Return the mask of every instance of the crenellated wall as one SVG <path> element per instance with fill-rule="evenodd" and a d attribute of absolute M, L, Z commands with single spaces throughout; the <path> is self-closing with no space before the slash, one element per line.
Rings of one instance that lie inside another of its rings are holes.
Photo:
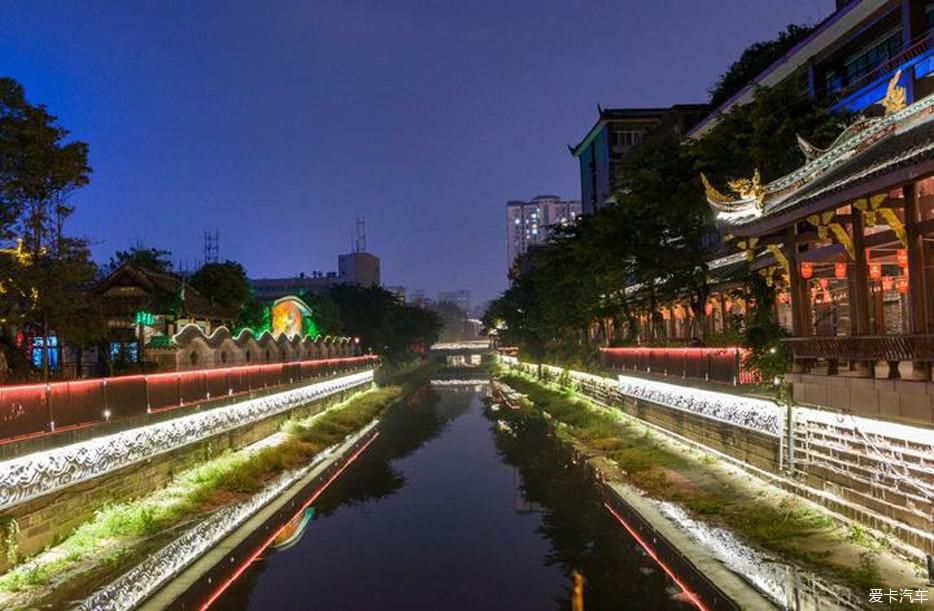
<path fill-rule="evenodd" d="M 243 329 L 235 335 L 226 327 L 219 327 L 209 334 L 205 334 L 201 327 L 190 323 L 174 335 L 169 345 L 148 344 L 145 350 L 146 359 L 157 362 L 160 370 L 175 370 L 179 371 L 236 365 L 259 364 L 348 357 L 360 355 L 359 343 L 349 337 L 318 336 L 313 338 L 296 335 L 289 337 L 284 334 L 275 335 L 266 331 L 256 337 L 250 329 Z"/>

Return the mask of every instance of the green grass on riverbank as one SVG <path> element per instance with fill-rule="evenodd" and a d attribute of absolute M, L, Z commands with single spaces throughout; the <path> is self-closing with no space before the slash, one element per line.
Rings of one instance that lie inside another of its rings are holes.
<path fill-rule="evenodd" d="M 346 436 L 360 429 L 413 389 L 420 377 L 417 368 L 395 378 L 397 384 L 359 393 L 325 411 L 301 421 L 289 421 L 281 428 L 286 437 L 276 444 L 253 451 L 245 449 L 221 454 L 177 475 L 168 486 L 140 499 L 109 505 L 96 512 L 93 518 L 52 549 L 0 576 L 0 608 L 22 607 L 22 594 L 34 590 L 38 597 L 47 597 L 50 589 L 60 587 L 65 580 L 89 580 L 89 575 L 119 564 L 141 546 L 171 538 L 173 530 L 181 528 L 213 510 L 240 500 L 258 491 L 272 478 L 282 472 L 303 466 L 324 449 L 342 441 Z M 29 599 L 29 607 L 39 600 Z"/>
<path fill-rule="evenodd" d="M 753 545 L 819 572 L 826 572 L 833 578 L 862 593 L 883 584 L 876 561 L 876 551 L 847 542 L 847 533 L 829 518 L 787 495 L 771 496 L 762 491 L 754 492 L 750 486 L 740 486 L 717 469 L 716 458 L 708 455 L 698 457 L 673 447 L 643 427 L 627 421 L 616 413 L 582 398 L 574 391 L 543 383 L 526 374 L 501 372 L 498 378 L 527 397 L 526 405 L 547 413 L 558 424 L 556 428 L 559 435 L 591 457 L 610 459 L 620 470 L 613 476 L 629 483 L 656 498 L 680 504 L 706 522 L 725 526 Z M 848 546 L 850 554 L 839 554 L 840 546 Z"/>

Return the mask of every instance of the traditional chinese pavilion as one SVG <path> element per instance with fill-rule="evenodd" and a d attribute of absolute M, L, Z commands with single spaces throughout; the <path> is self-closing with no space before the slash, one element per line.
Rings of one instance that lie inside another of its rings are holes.
<path fill-rule="evenodd" d="M 795 367 L 790 376 L 796 401 L 843 409 L 864 415 L 934 424 L 934 387 L 931 367 L 934 360 L 934 96 L 925 97 L 908 106 L 899 71 L 889 83 L 882 116 L 862 118 L 845 129 L 831 146 L 822 150 L 798 137 L 806 161 L 800 169 L 764 185 L 757 171 L 751 179 L 731 181 L 726 195 L 703 176 L 707 198 L 727 239 L 751 255 L 752 265 L 776 287 L 777 318 L 789 328 Z"/>

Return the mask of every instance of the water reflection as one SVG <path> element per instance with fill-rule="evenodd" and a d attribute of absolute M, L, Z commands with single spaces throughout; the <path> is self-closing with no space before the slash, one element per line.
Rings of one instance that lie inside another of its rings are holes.
<path fill-rule="evenodd" d="M 508 418 L 509 428 L 496 427 L 496 445 L 505 463 L 513 465 L 518 471 L 522 497 L 530 506 L 540 508 L 540 532 L 553 546 L 546 558 L 546 563 L 557 566 L 567 575 L 575 568 L 586 577 L 586 608 L 603 609 L 670 609 L 693 608 L 683 597 L 681 590 L 664 575 L 638 544 L 621 530 L 619 525 L 609 517 L 589 469 L 577 461 L 570 449 L 551 434 L 548 424 L 539 417 L 509 410 L 505 413 L 487 412 L 491 419 Z M 570 590 L 556 600 L 556 608 L 570 609 Z"/>
<path fill-rule="evenodd" d="M 211 608 L 223 609 L 442 609 L 449 611 L 484 609 L 570 609 L 571 570 L 577 569 L 585 576 L 585 609 L 687 609 L 677 598 L 677 590 L 607 515 L 586 469 L 574 464 L 570 455 L 541 422 L 512 415 L 511 430 L 502 429 L 484 415 L 484 388 L 433 385 L 387 412 L 379 439 L 321 497 L 303 535 L 283 551 L 269 550 Z"/>

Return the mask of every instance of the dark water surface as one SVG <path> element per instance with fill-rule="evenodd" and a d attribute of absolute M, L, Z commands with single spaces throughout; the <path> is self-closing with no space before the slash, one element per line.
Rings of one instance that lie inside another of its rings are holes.
<path fill-rule="evenodd" d="M 678 598 L 678 590 L 607 513 L 586 469 L 574 463 L 568 451 L 549 434 L 545 425 L 536 418 L 512 419 L 511 431 L 501 429 L 483 408 L 484 386 L 430 387 L 406 403 L 393 406 L 385 416 L 380 437 L 316 502 L 313 517 L 299 540 L 285 550 L 268 550 L 210 608 L 215 609 L 430 610 L 459 611 L 496 609 L 523 610 L 570 610 L 570 572 L 575 568 L 586 576 L 585 609 L 690 609 Z"/>

